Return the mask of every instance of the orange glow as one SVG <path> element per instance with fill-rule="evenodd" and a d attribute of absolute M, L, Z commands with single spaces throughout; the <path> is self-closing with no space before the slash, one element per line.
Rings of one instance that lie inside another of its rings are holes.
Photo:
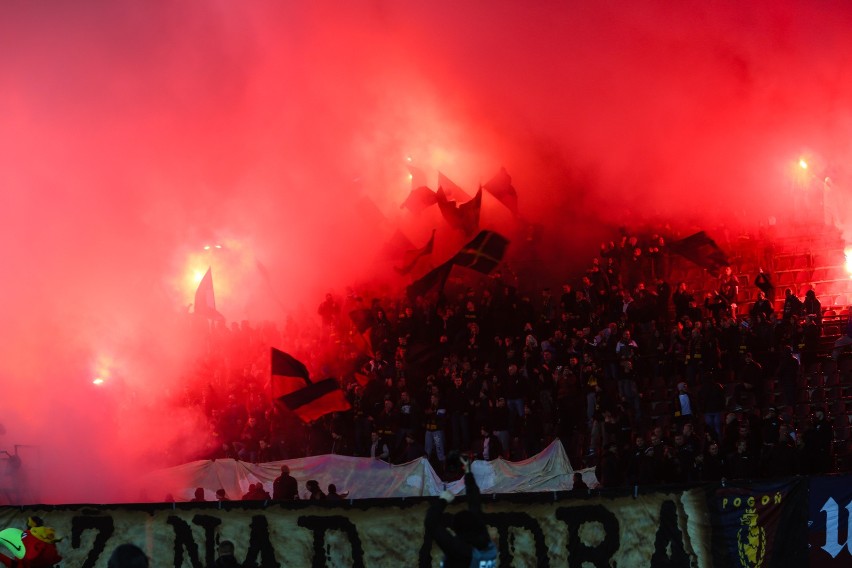
<path fill-rule="evenodd" d="M 852 278 L 852 247 L 848 247 L 844 250 L 845 258 L 845 267 L 847 271 L 850 275 L 850 278 Z"/>
<path fill-rule="evenodd" d="M 806 169 L 808 168 L 808 164 L 803 158 L 799 160 L 799 165 L 802 169 Z"/>
<path fill-rule="evenodd" d="M 96 385 L 102 385 L 113 375 L 112 370 L 114 367 L 114 362 L 112 357 L 103 354 L 99 354 L 92 366 L 93 374 L 95 377 L 92 382 Z"/>

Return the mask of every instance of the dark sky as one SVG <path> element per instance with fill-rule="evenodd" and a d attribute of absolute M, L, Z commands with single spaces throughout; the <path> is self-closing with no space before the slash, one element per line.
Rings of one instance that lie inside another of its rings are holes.
<path fill-rule="evenodd" d="M 324 293 L 375 274 L 373 259 L 379 244 L 400 226 L 417 245 L 426 241 L 436 216 L 415 217 L 398 207 L 409 191 L 405 158 L 425 171 L 434 188 L 439 170 L 471 193 L 503 165 L 512 174 L 524 219 L 544 225 L 556 251 L 583 231 L 667 221 L 687 227 L 765 223 L 789 214 L 801 156 L 809 160 L 808 180 L 818 183 L 830 175 L 837 202 L 846 203 L 852 135 L 852 8 L 843 1 L 693 2 L 308 2 L 219 2 L 4 2 L 0 7 L 0 258 L 4 267 L 0 313 L 6 332 L 0 346 L 2 449 L 17 443 L 39 445 L 46 470 L 71 459 L 86 464 L 51 497 L 66 500 L 106 499 L 108 484 L 95 489 L 86 480 L 96 469 L 126 480 L 125 464 L 186 433 L 196 416 L 154 417 L 137 409 L 178 387 L 185 351 L 172 321 L 190 303 L 199 275 L 212 264 L 219 308 L 230 320 L 283 318 L 277 303 L 312 313 Z M 486 194 L 482 225 L 511 233 L 513 220 Z M 90 385 L 96 373 L 122 378 L 124 391 L 108 394 Z M 257 260 L 268 268 L 277 296 L 272 299 L 257 276 Z M 445 253 L 457 245 L 455 236 L 442 228 L 435 246 Z"/>

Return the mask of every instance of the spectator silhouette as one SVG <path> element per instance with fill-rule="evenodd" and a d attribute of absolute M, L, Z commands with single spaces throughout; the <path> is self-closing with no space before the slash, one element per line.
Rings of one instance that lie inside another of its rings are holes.
<path fill-rule="evenodd" d="M 133 544 L 125 543 L 116 547 L 110 557 L 107 564 L 108 568 L 149 568 L 149 561 L 146 555 L 140 548 Z"/>

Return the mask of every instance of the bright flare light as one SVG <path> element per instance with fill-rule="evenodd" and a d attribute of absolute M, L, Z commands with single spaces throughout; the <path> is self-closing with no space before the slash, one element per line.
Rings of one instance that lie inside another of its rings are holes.
<path fill-rule="evenodd" d="M 97 386 L 103 385 L 112 375 L 113 361 L 112 357 L 104 354 L 100 354 L 93 364 L 93 376 L 94 374 L 93 384 Z"/>
<path fill-rule="evenodd" d="M 806 169 L 808 168 L 808 164 L 807 163 L 804 159 L 800 159 L 799 161 L 799 165 L 802 169 Z"/>
<path fill-rule="evenodd" d="M 852 247 L 847 247 L 844 251 L 846 261 L 845 264 L 846 271 L 850 274 L 850 278 L 852 278 Z"/>

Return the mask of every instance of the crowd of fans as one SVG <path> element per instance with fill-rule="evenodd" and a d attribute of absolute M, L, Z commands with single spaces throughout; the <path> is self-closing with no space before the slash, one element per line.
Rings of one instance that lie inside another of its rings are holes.
<path fill-rule="evenodd" d="M 812 292 L 803 301 L 788 289 L 781 310 L 769 276 L 760 271 L 752 285 L 761 288 L 752 309 L 744 316 L 737 303 L 745 289 L 729 266 L 721 272 L 716 289 L 697 298 L 686 282 L 669 282 L 672 262 L 663 237 L 642 238 L 625 234 L 620 240 L 601 244 L 600 255 L 576 281 L 565 282 L 558 294 L 547 288 L 528 294 L 522 283 L 499 272 L 471 283 L 450 281 L 445 293 L 411 299 L 352 292 L 339 299 L 328 293 L 313 318 L 289 319 L 283 330 L 270 323 L 215 324 L 205 331 L 206 351 L 196 380 L 188 382 L 181 404 L 200 406 L 210 419 L 209 445 L 201 457 L 263 462 L 329 453 L 363 456 L 399 464 L 427 455 L 441 474 L 450 451 L 469 453 L 480 459 L 525 459 L 559 438 L 575 467 L 596 466 L 598 479 L 605 486 L 745 478 L 831 471 L 833 428 L 822 407 L 800 412 L 799 397 L 805 378 L 801 369 L 818 356 L 821 308 Z M 270 398 L 269 347 L 282 345 L 316 374 L 338 378 L 353 409 L 330 414 L 307 426 Z"/>

